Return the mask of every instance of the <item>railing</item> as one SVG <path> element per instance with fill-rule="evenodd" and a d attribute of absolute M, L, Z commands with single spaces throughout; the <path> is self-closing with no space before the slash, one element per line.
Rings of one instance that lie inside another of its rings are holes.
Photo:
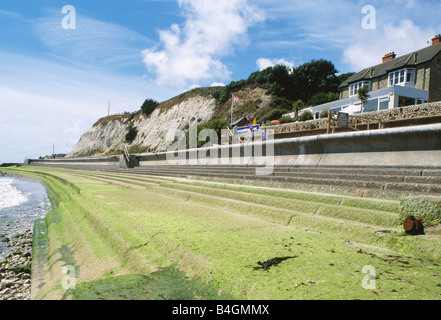
<path fill-rule="evenodd" d="M 355 124 L 355 128 L 350 127 L 349 124 L 350 117 L 349 114 L 340 112 L 336 113 L 331 111 L 328 113 L 327 128 L 327 134 L 334 133 L 335 133 L 335 128 L 337 127 L 341 127 L 353 129 L 358 131 L 357 127 Z"/>
<path fill-rule="evenodd" d="M 378 129 L 384 129 L 386 121 L 387 122 L 389 122 L 383 118 L 380 114 L 374 113 L 368 113 L 364 114 L 359 114 L 351 116 L 353 119 L 354 125 L 356 130 L 358 124 L 362 124 L 367 126 L 367 130 L 370 130 L 370 126 L 373 125 L 378 125 Z"/>
<path fill-rule="evenodd" d="M 227 133 L 227 136 L 221 141 L 223 142 L 227 142 L 228 145 L 235 144 L 241 144 L 245 142 L 241 140 L 239 136 L 235 135 L 228 126 L 225 126 L 222 131 L 222 133 Z"/>
<path fill-rule="evenodd" d="M 126 159 L 127 163 L 131 162 L 130 161 L 130 155 L 129 150 L 127 145 L 124 145 L 124 155 Z"/>
<path fill-rule="evenodd" d="M 411 120 L 424 122 L 425 120 L 429 120 L 424 123 L 436 123 L 430 119 L 436 118 L 441 119 L 441 101 L 424 104 L 407 106 L 374 112 L 368 112 L 361 114 L 350 115 L 349 120 L 349 125 L 350 129 L 359 130 L 370 130 L 379 128 L 384 129 L 390 125 L 397 126 L 394 124 Z M 318 134 L 316 130 L 323 130 L 326 134 L 329 121 L 327 118 L 320 119 L 302 122 L 296 122 L 274 126 L 275 134 L 277 136 L 283 136 L 281 135 L 300 133 L 305 136 L 309 129 L 315 130 L 313 134 Z M 335 130 L 337 127 L 336 122 L 331 122 L 330 131 Z M 436 122 L 441 122 L 437 120 Z"/>
<path fill-rule="evenodd" d="M 372 125 L 378 125 L 378 129 L 384 129 L 385 125 L 387 121 L 379 117 L 372 117 L 372 115 L 367 116 L 363 115 L 350 115 L 346 113 L 334 113 L 330 112 L 328 115 L 327 134 L 334 133 L 337 127 L 341 127 L 351 129 L 355 131 L 362 130 L 357 127 L 360 125 L 366 126 L 366 130 L 370 130 Z"/>

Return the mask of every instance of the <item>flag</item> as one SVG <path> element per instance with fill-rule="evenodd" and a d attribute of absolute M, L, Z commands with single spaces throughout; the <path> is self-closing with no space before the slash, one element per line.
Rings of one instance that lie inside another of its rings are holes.
<path fill-rule="evenodd" d="M 233 96 L 233 102 L 235 103 L 239 102 L 240 99 L 236 96 Z"/>
<path fill-rule="evenodd" d="M 257 124 L 256 118 L 255 120 L 254 118 L 253 126 L 256 126 Z"/>

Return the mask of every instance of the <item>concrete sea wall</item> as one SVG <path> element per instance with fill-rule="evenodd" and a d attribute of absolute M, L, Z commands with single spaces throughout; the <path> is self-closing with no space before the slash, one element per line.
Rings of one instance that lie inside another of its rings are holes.
<path fill-rule="evenodd" d="M 268 141 L 212 147 L 199 149 L 178 150 L 161 153 L 136 154 L 140 166 L 165 165 L 233 165 L 256 166 L 366 166 L 417 167 L 441 167 L 441 124 L 431 124 L 418 126 L 365 131 L 360 131 Z M 122 156 L 115 156 L 111 157 L 51 160 L 29 160 L 29 164 L 40 165 L 71 165 L 118 166 Z"/>
<path fill-rule="evenodd" d="M 238 145 L 214 147 L 196 150 L 188 150 L 154 154 L 146 154 L 138 156 L 141 166 L 150 165 L 264 165 L 273 164 L 277 166 L 410 166 L 441 167 L 441 124 L 379 130 L 344 133 L 278 140 L 264 143 L 260 142 Z"/>

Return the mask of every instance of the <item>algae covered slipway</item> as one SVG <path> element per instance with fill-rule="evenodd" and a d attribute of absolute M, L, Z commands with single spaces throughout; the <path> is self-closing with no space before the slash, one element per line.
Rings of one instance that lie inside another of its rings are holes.
<path fill-rule="evenodd" d="M 158 177 L 146 175 L 35 167 L 5 168 L 8 173 L 31 176 L 40 179 L 47 188 L 54 209 L 45 218 L 36 222 L 34 230 L 32 289 L 32 299 L 112 299 L 195 300 L 248 299 L 256 300 L 353 299 L 441 299 L 441 237 L 437 229 L 429 230 L 422 236 L 405 236 L 400 218 L 401 203 L 398 199 L 359 198 L 349 194 L 330 194 L 297 190 L 257 187 L 221 182 Z"/>

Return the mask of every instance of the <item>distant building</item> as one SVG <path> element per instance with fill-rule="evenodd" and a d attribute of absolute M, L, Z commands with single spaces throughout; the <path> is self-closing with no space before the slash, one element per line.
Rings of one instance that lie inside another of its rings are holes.
<path fill-rule="evenodd" d="M 231 127 L 241 127 L 245 126 L 248 122 L 247 118 L 245 117 L 242 118 L 230 124 Z"/>
<path fill-rule="evenodd" d="M 364 105 L 363 112 L 377 111 L 405 106 L 437 101 L 441 101 L 441 34 L 432 39 L 432 45 L 418 51 L 399 57 L 393 52 L 385 55 L 381 64 L 367 68 L 350 77 L 339 86 L 340 96 L 340 100 L 305 109 L 312 112 L 315 119 L 319 118 L 320 112 L 327 109 L 337 112 L 345 112 L 351 114 L 359 113 L 361 110 L 361 101 L 357 98 L 358 90 L 364 86 L 368 86 L 370 98 Z"/>

